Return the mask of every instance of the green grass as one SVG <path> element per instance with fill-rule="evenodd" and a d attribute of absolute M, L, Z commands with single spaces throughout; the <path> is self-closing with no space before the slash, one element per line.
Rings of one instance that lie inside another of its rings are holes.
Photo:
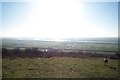
<path fill-rule="evenodd" d="M 116 60 L 110 59 L 109 66 L 116 68 L 116 70 L 112 69 L 108 68 L 110 67 L 105 67 L 103 63 L 103 58 L 77 58 L 59 57 L 52 57 L 50 58 L 17 58 L 13 59 L 7 58 L 3 58 L 2 63 L 3 63 L 2 66 L 3 72 L 2 74 L 3 78 L 117 78 L 118 76 L 118 60 Z"/>
<path fill-rule="evenodd" d="M 0 56 L 0 79 L 2 76 L 2 58 Z"/>

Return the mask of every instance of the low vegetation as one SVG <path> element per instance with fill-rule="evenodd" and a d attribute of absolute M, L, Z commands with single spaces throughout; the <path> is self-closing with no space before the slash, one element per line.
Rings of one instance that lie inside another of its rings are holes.
<path fill-rule="evenodd" d="M 3 78 L 115 78 L 119 77 L 118 72 L 118 62 L 120 62 L 118 58 L 119 58 L 118 52 L 109 54 L 107 54 L 111 52 L 107 52 L 106 54 L 103 54 L 103 52 L 99 53 L 95 51 L 81 51 L 67 50 L 49 49 L 40 49 L 36 48 L 18 49 L 20 48 L 11 49 L 3 48 L 2 51 L 3 54 L 2 55 L 3 59 L 2 60 Z M 104 62 L 103 60 L 104 56 L 108 56 L 109 58 L 109 62 L 108 66 L 104 66 Z"/>
<path fill-rule="evenodd" d="M 56 57 L 52 57 L 50 58 L 3 58 L 3 63 L 2 68 L 3 66 L 3 78 L 115 78 L 119 77 L 118 72 L 118 60 L 116 59 L 109 59 L 109 63 L 107 67 L 105 66 L 104 65 L 103 58 L 87 57 L 89 58 L 80 58 Z"/>
<path fill-rule="evenodd" d="M 93 50 L 95 51 L 88 51 L 90 50 L 86 51 L 82 50 L 83 51 L 77 50 L 69 50 L 71 49 L 67 50 L 53 49 L 43 49 L 33 48 L 21 49 L 17 48 L 13 49 L 2 48 L 2 56 L 3 58 L 8 57 L 15 57 L 13 58 L 18 57 L 31 57 L 29 58 L 38 57 L 42 57 L 46 58 L 55 57 L 70 57 L 74 58 L 78 57 L 76 58 L 89 57 L 103 57 L 107 56 L 112 59 L 118 59 L 119 57 L 119 56 L 118 52 L 113 52 L 107 51 L 109 52 L 105 51 L 101 52 L 97 51 Z"/>

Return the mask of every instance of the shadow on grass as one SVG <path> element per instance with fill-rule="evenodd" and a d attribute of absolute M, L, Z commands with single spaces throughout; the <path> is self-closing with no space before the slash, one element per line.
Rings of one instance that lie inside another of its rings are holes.
<path fill-rule="evenodd" d="M 105 66 L 113 70 L 117 70 L 117 68 L 107 65 Z"/>

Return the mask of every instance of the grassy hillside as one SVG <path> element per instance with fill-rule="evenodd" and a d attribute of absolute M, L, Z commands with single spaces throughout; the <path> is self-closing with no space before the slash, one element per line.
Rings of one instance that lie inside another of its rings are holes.
<path fill-rule="evenodd" d="M 3 66 L 2 64 L 3 70 L 3 78 L 35 78 L 117 78 L 118 76 L 118 60 L 116 59 L 110 59 L 109 61 L 109 65 L 108 67 L 104 66 L 103 62 L 103 58 L 92 58 L 94 57 L 88 58 L 76 58 L 58 57 L 53 57 L 49 58 L 13 58 L 3 58 L 3 62 L 2 60 Z"/>
<path fill-rule="evenodd" d="M 116 52 L 119 53 L 118 50 L 118 44 L 116 43 L 104 43 L 86 42 L 88 43 L 80 42 L 63 42 L 45 41 L 25 40 L 7 39 L 3 39 L 2 42 L 2 77 L 5 78 L 115 78 L 120 77 L 118 74 L 118 62 L 120 62 L 118 59 L 118 53 L 117 55 Z M 103 58 L 104 56 L 108 56 L 110 58 L 109 60 L 109 64 L 108 66 L 104 66 Z M 104 41 L 105 40 L 101 41 L 104 42 Z M 117 57 L 117 58 L 113 58 L 116 57 Z"/>

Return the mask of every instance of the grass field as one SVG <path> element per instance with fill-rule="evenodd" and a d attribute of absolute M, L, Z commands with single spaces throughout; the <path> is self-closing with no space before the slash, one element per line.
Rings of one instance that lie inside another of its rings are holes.
<path fill-rule="evenodd" d="M 118 60 L 116 59 L 109 59 L 109 67 L 104 66 L 103 59 L 104 58 L 95 58 L 91 57 L 85 58 L 77 58 L 59 57 L 52 57 L 50 58 L 13 58 L 3 58 L 2 63 L 3 63 L 2 66 L 3 71 L 2 76 L 4 78 L 117 78 L 118 76 Z"/>

